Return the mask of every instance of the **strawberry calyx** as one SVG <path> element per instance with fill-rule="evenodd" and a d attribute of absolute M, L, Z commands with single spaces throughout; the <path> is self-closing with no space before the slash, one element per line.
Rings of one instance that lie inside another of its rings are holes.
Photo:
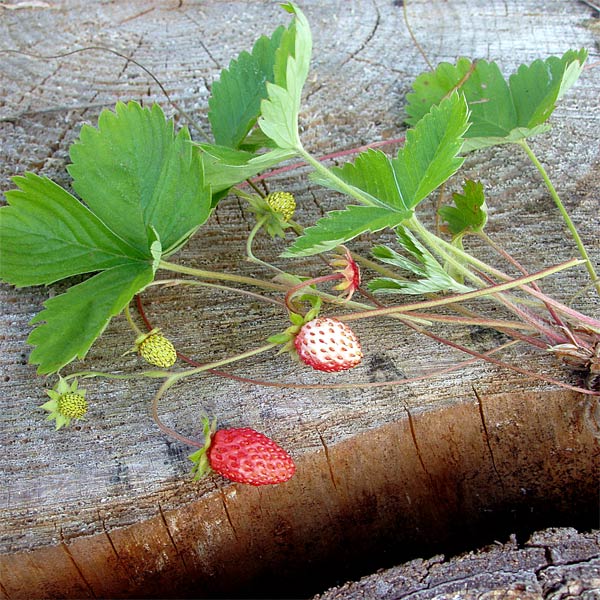
<path fill-rule="evenodd" d="M 207 453 L 212 443 L 212 437 L 216 430 L 216 419 L 211 422 L 207 417 L 202 417 L 203 429 L 203 434 L 205 441 L 203 446 L 193 453 L 188 456 L 188 459 L 192 461 L 193 465 L 191 472 L 195 481 L 200 479 L 210 472 L 211 470 L 210 464 L 208 458 Z"/>
<path fill-rule="evenodd" d="M 255 195 L 248 198 L 249 205 L 250 210 L 255 213 L 257 221 L 262 223 L 263 227 L 271 237 L 285 237 L 285 229 L 292 227 L 290 220 L 294 213 L 296 205 L 294 197 L 290 192 L 272 192 L 265 198 Z"/>
<path fill-rule="evenodd" d="M 87 401 L 85 398 L 86 390 L 78 388 L 78 383 L 75 378 L 70 385 L 63 377 L 59 376 L 59 380 L 55 387 L 51 390 L 45 390 L 51 399 L 39 407 L 50 412 L 46 419 L 49 420 L 55 420 L 57 430 L 64 426 L 70 426 L 70 420 L 83 418 L 87 411 Z"/>
<path fill-rule="evenodd" d="M 310 303 L 311 307 L 305 315 L 290 311 L 288 315 L 292 324 L 282 332 L 270 336 L 267 341 L 277 344 L 282 344 L 279 354 L 287 352 L 295 357 L 297 356 L 294 341 L 299 332 L 304 325 L 317 317 L 320 311 L 321 305 L 321 300 L 319 297 L 306 294 L 299 299 Z"/>

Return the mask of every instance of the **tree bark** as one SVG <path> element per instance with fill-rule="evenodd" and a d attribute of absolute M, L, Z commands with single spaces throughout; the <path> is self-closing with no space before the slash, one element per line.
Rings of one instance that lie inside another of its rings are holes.
<path fill-rule="evenodd" d="M 467 551 L 515 534 L 520 545 L 537 528 L 566 525 L 584 532 L 598 526 L 598 429 L 594 399 L 489 364 L 475 363 L 448 374 L 396 386 L 347 389 L 278 389 L 203 375 L 175 386 L 160 405 L 161 418 L 186 435 L 199 436 L 202 410 L 225 426 L 250 426 L 272 436 L 296 458 L 299 470 L 290 483 L 262 490 L 233 485 L 214 475 L 192 483 L 187 456 L 193 449 L 165 437 L 150 419 L 149 404 L 158 382 L 86 380 L 91 409 L 77 426 L 57 432 L 44 420 L 45 382 L 27 362 L 29 323 L 46 299 L 67 289 L 64 282 L 48 287 L 17 289 L 1 284 L 2 449 L 0 592 L 5 598 L 173 596 L 306 596 L 405 560 Z M 100 111 L 120 101 L 158 102 L 183 125 L 148 68 L 172 98 L 205 131 L 210 85 L 233 57 L 289 18 L 277 3 L 265 2 L 19 2 L 0 3 L 0 190 L 11 189 L 10 176 L 33 170 L 68 187 L 68 150 L 84 122 L 95 124 Z M 598 148 L 600 71 L 597 67 L 598 13 L 584 2 L 412 0 L 405 7 L 413 33 L 433 64 L 463 56 L 497 61 L 506 75 L 520 64 L 582 46 L 590 49 L 590 66 L 551 116 L 552 132 L 532 140 L 598 266 L 600 259 L 598 216 L 600 185 Z M 387 0 L 301 1 L 314 35 L 314 54 L 301 115 L 303 145 L 316 156 L 402 136 L 405 98 L 416 75 L 428 68 L 406 28 L 401 2 Z M 468 155 L 463 176 L 484 181 L 490 214 L 487 232 L 533 272 L 576 256 L 576 250 L 535 169 L 513 147 L 498 147 Z M 283 311 L 224 291 L 176 286 L 150 289 L 142 295 L 146 312 L 183 353 L 207 363 L 257 346 L 288 325 Z M 272 352 L 230 368 L 230 373 L 269 381 L 297 383 L 370 383 L 414 377 L 465 359 L 464 355 L 384 319 L 355 323 L 367 358 L 353 373 L 320 377 Z M 254 222 L 247 205 L 232 196 L 222 201 L 208 222 L 174 259 L 187 266 L 267 277 L 268 272 L 244 260 L 244 241 Z M 115 318 L 82 362 L 64 369 L 134 372 L 142 368 L 136 355 L 121 356 L 135 340 L 125 319 Z M 342 207 L 343 199 L 309 181 L 303 168 L 269 179 L 269 188 L 293 191 L 299 204 L 296 220 L 309 224 L 327 210 Z M 598 318 L 599 305 L 582 267 L 544 281 L 544 292 Z M 577 384 L 578 380 L 541 350 L 520 345 L 502 355 L 506 361 Z M 499 337 L 492 329 L 441 327 L 435 331 L 480 352 L 497 345 Z M 281 267 L 291 268 L 279 255 L 286 243 L 258 236 L 255 253 Z M 315 258 L 294 266 L 300 273 L 324 274 L 324 265 Z M 596 560 L 584 558 L 582 581 L 595 578 Z M 474 253 L 502 265 L 487 248 L 470 243 Z M 365 236 L 353 247 L 367 251 L 376 236 Z M 423 219 L 433 224 L 434 199 L 425 208 Z M 509 561 L 515 548 L 509 545 L 499 552 Z M 581 533 L 582 544 L 598 538 Z"/>

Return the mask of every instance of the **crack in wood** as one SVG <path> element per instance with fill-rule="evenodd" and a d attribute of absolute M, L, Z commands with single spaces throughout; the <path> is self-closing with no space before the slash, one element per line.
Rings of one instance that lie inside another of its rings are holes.
<path fill-rule="evenodd" d="M 332 465 L 328 447 L 321 433 L 318 428 L 316 430 L 320 440 L 321 444 L 323 447 L 326 461 L 328 468 L 330 478 L 333 486 L 337 493 L 337 486 Z"/>
<path fill-rule="evenodd" d="M 183 565 L 185 572 L 189 575 L 191 572 L 185 560 L 184 555 L 180 551 L 171 532 L 170 528 L 166 520 L 160 501 L 157 506 L 162 523 L 166 531 L 170 541 L 179 559 Z"/>
<path fill-rule="evenodd" d="M 416 454 L 423 471 L 429 480 L 432 481 L 432 477 L 427 468 L 423 459 L 417 439 L 416 433 L 414 425 L 413 418 L 408 406 L 404 405 L 403 407 L 407 414 L 409 427 L 413 444 L 415 448 Z"/>
<path fill-rule="evenodd" d="M 77 562 L 71 553 L 65 541 L 62 526 L 59 533 L 61 541 L 60 545 L 62 550 L 65 552 L 68 558 L 72 563 L 80 578 L 83 582 L 87 588 L 93 598 L 97 598 L 97 597 L 92 587 L 84 576 L 82 571 Z"/>
<path fill-rule="evenodd" d="M 0 582 L 0 592 L 5 600 L 11 600 L 11 598 L 1 581 Z"/>
<path fill-rule="evenodd" d="M 374 37 L 380 25 L 381 19 L 381 15 L 379 10 L 377 6 L 373 0 L 371 1 L 375 10 L 376 18 L 375 22 L 370 32 L 363 41 L 358 49 L 357 49 L 351 53 L 340 63 L 340 67 L 342 67 L 352 60 L 359 54 L 364 51 Z"/>
<path fill-rule="evenodd" d="M 231 518 L 227 504 L 227 497 L 222 487 L 218 487 L 219 494 L 222 501 L 223 507 L 227 520 L 237 542 L 241 541 L 240 540 L 237 530 Z"/>
<path fill-rule="evenodd" d="M 492 449 L 488 430 L 484 412 L 482 400 L 475 386 L 471 386 L 472 389 L 477 401 L 480 418 L 483 428 L 486 446 L 489 453 L 492 466 L 502 490 L 505 491 L 504 483 L 496 464 L 494 454 Z"/>

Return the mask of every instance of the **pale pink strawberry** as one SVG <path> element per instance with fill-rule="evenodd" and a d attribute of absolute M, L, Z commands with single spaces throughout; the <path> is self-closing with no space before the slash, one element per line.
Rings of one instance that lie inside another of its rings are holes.
<path fill-rule="evenodd" d="M 335 318 L 327 317 L 318 317 L 303 325 L 293 341 L 299 357 L 304 363 L 317 370 L 329 372 L 336 372 L 350 369 L 358 365 L 362 361 L 363 355 L 359 340 L 349 326 Z"/>

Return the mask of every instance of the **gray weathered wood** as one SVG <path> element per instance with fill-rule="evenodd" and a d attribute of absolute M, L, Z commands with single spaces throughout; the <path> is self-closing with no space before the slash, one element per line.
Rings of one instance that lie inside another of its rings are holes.
<path fill-rule="evenodd" d="M 561 453 L 561 473 L 575 481 L 581 472 L 588 495 L 597 471 L 597 440 L 583 416 L 587 401 L 567 394 L 557 401 L 553 387 L 489 365 L 474 365 L 452 374 L 399 387 L 325 391 L 263 388 L 205 375 L 175 387 L 160 407 L 165 421 L 188 435 L 198 434 L 200 410 L 217 417 L 221 425 L 250 425 L 276 438 L 303 464 L 289 492 L 241 490 L 213 477 L 194 484 L 188 479 L 188 448 L 164 438 L 150 419 L 148 406 L 157 382 L 86 381 L 91 407 L 87 420 L 58 434 L 43 420 L 44 382 L 27 363 L 29 323 L 45 299 L 65 289 L 65 285 L 17 290 L 3 284 L 0 288 L 2 307 L 2 483 L 0 494 L 2 553 L 19 557 L 22 573 L 10 562 L 0 577 L 7 597 L 19 597 L 17 577 L 42 573 L 45 565 L 58 565 L 73 577 L 72 595 L 102 595 L 102 583 L 92 577 L 113 563 L 128 564 L 125 555 L 147 555 L 146 576 L 125 568 L 122 589 L 148 589 L 149 573 L 166 586 L 175 563 L 189 572 L 214 566 L 190 540 L 191 532 L 221 540 L 209 550 L 219 556 L 252 509 L 269 513 L 268 498 L 285 514 L 302 506 L 286 496 L 306 486 L 324 504 L 314 510 L 315 524 L 297 532 L 290 545 L 307 545 L 307 535 L 320 536 L 328 511 L 340 510 L 340 498 L 310 478 L 327 476 L 332 450 L 369 432 L 397 424 L 409 436 L 408 418 L 437 414 L 445 429 L 453 426 L 441 416 L 446 407 L 463 406 L 477 417 L 480 406 L 501 407 L 508 391 L 521 398 L 515 409 L 526 421 L 528 402 L 556 406 L 556 426 L 536 439 Z M 598 227 L 600 70 L 597 66 L 598 23 L 592 10 L 581 2 L 424 0 L 408 2 L 407 10 L 414 33 L 434 63 L 464 55 L 498 61 L 507 74 L 522 62 L 587 46 L 591 65 L 552 116 L 553 133 L 533 140 L 598 265 L 600 258 Z M 88 46 L 110 47 L 150 69 L 184 110 L 205 127 L 209 86 L 230 59 L 287 18 L 276 2 L 91 3 L 72 0 L 36 8 L 0 8 L 0 48 L 51 56 Z M 398 1 L 311 1 L 301 2 L 313 29 L 315 52 L 301 116 L 304 146 L 316 155 L 402 135 L 404 98 L 414 77 L 427 67 L 407 33 Z M 100 110 L 120 100 L 157 101 L 173 113 L 156 83 L 134 63 L 98 50 L 45 60 L 7 53 L 0 54 L 0 190 L 10 189 L 10 176 L 32 169 L 68 187 L 68 149 L 83 122 L 94 123 Z M 557 213 L 533 168 L 511 148 L 498 148 L 468 156 L 465 174 L 482 180 L 489 191 L 490 233 L 533 271 L 576 255 Z M 260 345 L 265 337 L 286 325 L 282 311 L 229 294 L 204 289 L 168 288 L 145 293 L 146 310 L 183 352 L 203 362 Z M 366 363 L 351 374 L 352 381 L 378 381 L 416 375 L 464 357 L 383 320 L 355 325 L 367 354 Z M 183 264 L 250 275 L 268 275 L 244 260 L 243 240 L 253 225 L 251 214 L 236 198 L 223 201 L 207 225 L 176 258 Z M 124 318 L 115 318 L 84 362 L 73 367 L 135 372 L 141 366 L 135 356 L 120 357 L 134 339 Z M 295 193 L 299 202 L 298 221 L 308 224 L 324 211 L 341 205 L 339 197 L 308 182 L 302 171 L 272 179 L 271 188 L 284 187 Z M 311 382 L 346 381 L 346 376 L 318 377 L 281 356 L 266 355 L 230 369 L 235 373 L 274 381 Z M 553 277 L 544 287 L 566 302 L 588 281 L 582 268 Z M 512 361 L 566 377 L 566 373 L 538 351 L 522 347 L 507 355 Z M 499 432 L 513 424 L 491 407 L 496 420 L 473 426 L 475 440 L 494 432 L 505 456 L 511 455 Z M 488 332 L 448 330 L 444 333 L 481 351 L 495 341 Z M 347 479 L 349 499 L 357 482 L 370 475 L 347 463 L 355 459 L 344 450 L 337 466 Z M 283 244 L 259 238 L 256 252 L 279 265 Z M 574 300 L 575 307 L 599 317 L 599 303 L 589 289 Z M 187 532 L 181 511 L 198 509 L 199 498 L 207 516 Z M 319 260 L 306 260 L 297 269 L 317 274 L 325 271 Z M 150 522 L 147 539 L 127 527 Z M 435 443 L 424 426 L 418 435 L 424 447 Z M 87 559 L 86 540 L 95 545 L 97 565 Z M 575 444 L 583 454 L 583 464 L 567 450 Z M 524 458 L 524 477 L 535 467 Z"/>
<path fill-rule="evenodd" d="M 600 597 L 600 541 L 598 533 L 580 534 L 574 529 L 554 529 L 537 533 L 520 546 L 514 537 L 506 544 L 497 544 L 481 551 L 447 559 L 439 555 L 427 560 L 420 559 L 364 578 L 357 582 L 329 590 L 314 600 L 386 599 L 437 600 L 475 600 L 483 597 L 490 600 L 526 600 L 572 598 L 594 599 Z"/>

